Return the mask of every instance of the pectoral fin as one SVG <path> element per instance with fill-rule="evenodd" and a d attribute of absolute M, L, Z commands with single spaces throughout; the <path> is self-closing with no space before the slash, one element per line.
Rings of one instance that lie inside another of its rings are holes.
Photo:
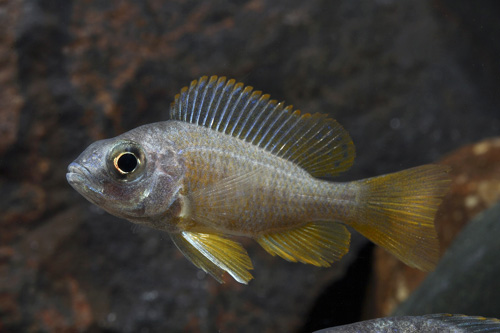
<path fill-rule="evenodd" d="M 184 231 L 179 234 L 171 234 L 171 238 L 182 253 L 197 266 L 214 277 L 218 282 L 223 283 L 222 275 L 226 270 L 236 281 L 246 284 L 254 277 L 249 272 L 253 267 L 250 259 L 245 249 L 238 243 L 217 234 L 200 233 Z"/>
<path fill-rule="evenodd" d="M 206 186 L 200 186 L 196 189 L 191 191 L 188 198 L 190 205 L 189 217 L 196 221 L 203 221 L 204 224 L 209 224 L 213 226 L 220 225 L 222 220 L 238 220 L 247 210 L 249 193 L 258 181 L 259 172 L 262 170 L 256 168 L 249 172 L 244 172 L 240 174 L 232 175 Z"/>
<path fill-rule="evenodd" d="M 318 266 L 328 267 L 332 262 L 337 261 L 348 252 L 350 240 L 350 234 L 346 227 L 340 223 L 328 222 L 313 222 L 304 226 L 291 230 L 263 235 L 256 239 L 259 244 L 268 252 L 273 255 L 277 255 L 289 261 L 306 263 Z"/>

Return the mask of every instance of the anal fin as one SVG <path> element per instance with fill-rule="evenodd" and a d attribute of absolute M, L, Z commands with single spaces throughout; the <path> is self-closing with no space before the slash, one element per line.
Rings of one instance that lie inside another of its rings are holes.
<path fill-rule="evenodd" d="M 245 249 L 238 243 L 217 234 L 201 233 L 184 231 L 178 234 L 170 234 L 173 241 L 181 252 L 195 265 L 214 277 L 218 282 L 223 283 L 222 275 L 226 270 L 236 281 L 246 284 L 254 277 L 249 272 L 253 267 L 250 259 Z"/>
<path fill-rule="evenodd" d="M 259 244 L 268 252 L 272 255 L 277 255 L 291 262 L 300 262 L 310 264 L 317 266 L 328 267 L 332 262 L 337 261 L 345 255 L 349 251 L 350 237 L 350 233 L 345 226 L 339 223 L 331 222 L 312 222 L 295 229 L 263 235 L 256 239 Z"/>

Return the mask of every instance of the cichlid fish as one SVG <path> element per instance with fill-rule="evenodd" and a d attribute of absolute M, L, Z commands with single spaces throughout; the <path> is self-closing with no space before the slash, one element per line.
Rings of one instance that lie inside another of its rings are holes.
<path fill-rule="evenodd" d="M 333 183 L 315 178 L 322 176 L 333 176 L 348 169 L 353 163 L 355 152 L 351 137 L 336 121 L 321 114 L 302 114 L 241 83 L 212 76 L 193 81 L 176 96 L 170 112 L 171 120 L 141 126 L 117 137 L 92 143 L 68 168 L 67 178 L 72 187 L 93 203 L 114 215 L 136 223 L 168 232 L 179 250 L 197 266 L 221 282 L 223 273 L 227 272 L 241 284 L 251 280 L 252 263 L 242 245 L 226 236 L 246 236 L 254 239 L 268 252 L 290 261 L 326 267 L 349 252 L 350 234 L 346 226 L 350 226 L 412 267 L 428 270 L 433 268 L 438 258 L 438 243 L 433 222 L 434 216 L 449 183 L 446 166 L 425 165 L 400 172 L 353 182 Z"/>
<path fill-rule="evenodd" d="M 315 331 L 315 333 L 334 333 L 338 332 L 347 333 L 370 332 L 385 333 L 401 332 L 402 333 L 416 333 L 425 332 L 430 333 L 434 332 L 437 333 L 441 332 L 458 333 L 500 332 L 500 320 L 495 318 L 488 318 L 476 316 L 472 316 L 445 314 L 429 314 L 431 315 L 391 317 L 374 319 Z"/>

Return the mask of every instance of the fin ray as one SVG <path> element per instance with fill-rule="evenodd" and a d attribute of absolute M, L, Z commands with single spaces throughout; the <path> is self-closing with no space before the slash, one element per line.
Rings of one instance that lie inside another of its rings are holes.
<path fill-rule="evenodd" d="M 192 261 L 195 265 L 211 275 L 220 282 L 223 282 L 221 274 L 225 271 L 231 275 L 236 281 L 246 284 L 254 277 L 249 272 L 253 267 L 251 261 L 245 249 L 239 243 L 217 234 L 200 233 L 187 231 L 184 231 L 179 234 L 172 234 L 171 236 L 177 246 L 186 257 Z"/>
<path fill-rule="evenodd" d="M 208 198 L 210 202 L 210 207 L 217 207 L 220 203 L 221 212 L 224 213 L 223 207 L 234 204 L 237 204 L 241 198 L 246 196 L 245 191 L 237 191 L 238 188 L 243 189 L 251 187 L 261 171 L 259 168 L 255 168 L 254 170 L 233 175 L 225 178 L 206 186 L 201 187 L 189 193 L 190 201 L 194 203 L 205 202 Z"/>
<path fill-rule="evenodd" d="M 332 222 L 312 222 L 296 229 L 262 235 L 255 240 L 268 252 L 272 255 L 277 255 L 288 261 L 295 262 L 300 262 L 324 267 L 328 267 L 332 262 L 340 260 L 349 250 L 350 234 L 346 227 L 340 223 Z"/>
<path fill-rule="evenodd" d="M 354 228 L 370 240 L 384 248 L 408 265 L 426 271 L 430 270 L 436 265 L 439 255 L 439 245 L 434 224 L 435 215 L 442 198 L 448 189 L 450 180 L 448 175 L 449 167 L 438 165 L 425 165 L 398 172 L 358 181 L 365 190 L 360 200 L 361 204 L 355 218 L 351 223 Z"/>
<path fill-rule="evenodd" d="M 181 253 L 197 267 L 201 269 L 212 276 L 216 280 L 220 283 L 224 282 L 222 278 L 224 270 L 216 265 L 195 248 L 180 234 L 175 234 L 171 233 L 170 236 L 172 240 Z"/>
<path fill-rule="evenodd" d="M 269 96 L 233 80 L 228 80 L 224 77 L 213 76 L 209 78 L 205 76 L 197 80 L 192 81 L 188 88 L 183 88 L 180 93 L 176 96 L 170 112 L 171 119 L 189 122 L 200 126 L 204 126 L 251 143 L 276 155 L 294 162 L 309 172 L 313 176 L 335 175 L 346 170 L 352 165 L 355 155 L 353 143 L 348 133 L 334 120 L 320 114 L 304 114 L 290 106 L 285 107 L 284 103 L 271 100 Z"/>
<path fill-rule="evenodd" d="M 196 221 L 201 221 L 214 227 L 220 226 L 221 220 L 239 220 L 247 210 L 245 202 L 247 202 L 248 194 L 247 190 L 253 186 L 257 182 L 256 179 L 260 173 L 260 169 L 256 168 L 255 170 L 231 176 L 210 184 L 200 186 L 189 193 L 188 198 L 190 205 L 189 217 Z"/>

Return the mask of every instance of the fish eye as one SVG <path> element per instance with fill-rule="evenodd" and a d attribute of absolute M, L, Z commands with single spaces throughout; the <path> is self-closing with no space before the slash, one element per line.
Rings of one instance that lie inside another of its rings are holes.
<path fill-rule="evenodd" d="M 124 141 L 115 146 L 112 150 L 109 158 L 108 159 L 108 168 L 114 177 L 121 181 L 131 181 L 139 178 L 143 173 L 145 166 L 146 160 L 144 152 L 140 145 L 131 141 Z"/>
<path fill-rule="evenodd" d="M 118 171 L 123 174 L 127 174 L 133 172 L 137 167 L 140 163 L 140 161 L 136 155 L 134 153 L 130 152 L 124 152 L 115 157 L 114 160 L 114 166 L 117 170 Z"/>

